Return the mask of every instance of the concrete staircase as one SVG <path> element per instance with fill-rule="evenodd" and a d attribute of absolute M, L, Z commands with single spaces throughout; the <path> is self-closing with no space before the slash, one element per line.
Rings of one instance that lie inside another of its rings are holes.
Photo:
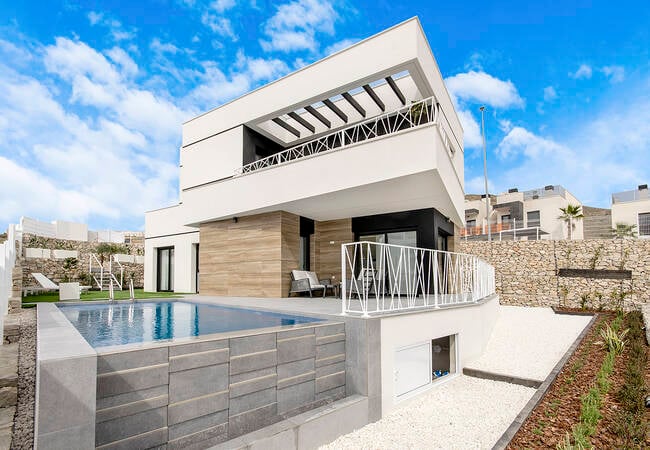
<path fill-rule="evenodd" d="M 102 262 L 97 254 L 91 254 L 90 259 L 89 272 L 93 280 L 93 287 L 99 288 L 102 291 L 108 290 L 112 281 L 114 290 L 123 290 L 123 268 L 119 262 L 112 261 L 112 256 Z"/>

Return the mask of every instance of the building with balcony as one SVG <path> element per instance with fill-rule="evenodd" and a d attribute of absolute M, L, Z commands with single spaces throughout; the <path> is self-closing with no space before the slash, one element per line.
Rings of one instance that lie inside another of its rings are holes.
<path fill-rule="evenodd" d="M 647 183 L 639 186 L 636 190 L 626 191 L 612 194 L 612 228 L 617 224 L 636 225 L 636 230 L 640 238 L 650 238 L 650 197 Z"/>
<path fill-rule="evenodd" d="M 570 204 L 582 206 L 581 202 L 573 195 L 563 187 L 559 185 L 548 185 L 544 187 L 521 192 L 516 188 L 510 189 L 506 192 L 496 195 L 491 195 L 486 209 L 485 195 L 467 194 L 465 202 L 465 214 L 466 226 L 460 233 L 461 237 L 467 239 L 487 239 L 488 233 L 488 226 L 494 240 L 517 239 L 569 239 L 568 225 L 558 217 L 561 213 L 560 209 Z M 572 239 L 583 239 L 583 220 L 574 221 L 572 233 Z"/>
<path fill-rule="evenodd" d="M 154 291 L 198 292 L 221 296 L 280 297 L 288 295 L 291 269 L 309 269 L 336 283 L 341 279 L 341 244 L 359 240 L 432 249 L 448 250 L 456 230 L 464 225 L 463 131 L 437 64 L 417 17 L 362 41 L 184 123 L 180 153 L 180 196 L 178 204 L 146 213 L 145 223 L 145 290 Z"/>

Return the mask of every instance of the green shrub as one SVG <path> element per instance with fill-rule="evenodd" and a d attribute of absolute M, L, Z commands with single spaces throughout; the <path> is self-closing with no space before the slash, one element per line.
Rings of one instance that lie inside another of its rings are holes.
<path fill-rule="evenodd" d="M 624 339 L 627 334 L 629 330 L 627 329 L 617 333 L 616 329 L 619 327 L 614 328 L 607 325 L 606 328 L 600 331 L 600 335 L 604 342 L 605 347 L 608 351 L 618 355 L 622 354 L 625 346 L 625 341 Z M 616 320 L 611 323 L 614 325 Z"/>

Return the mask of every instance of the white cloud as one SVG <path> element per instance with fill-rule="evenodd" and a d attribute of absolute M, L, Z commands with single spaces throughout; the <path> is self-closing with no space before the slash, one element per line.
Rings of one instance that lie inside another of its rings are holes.
<path fill-rule="evenodd" d="M 212 2 L 210 6 L 215 10 L 220 13 L 222 13 L 227 10 L 233 8 L 236 4 L 235 0 L 216 0 Z"/>
<path fill-rule="evenodd" d="M 223 37 L 227 37 L 233 41 L 238 41 L 238 36 L 234 31 L 230 20 L 224 17 L 217 16 L 207 11 L 202 14 L 201 19 L 202 23 L 209 28 L 213 32 Z"/>
<path fill-rule="evenodd" d="M 601 69 L 605 76 L 609 79 L 611 83 L 619 83 L 625 80 L 625 71 L 624 67 L 620 66 L 613 65 L 611 66 L 605 66 Z"/>
<path fill-rule="evenodd" d="M 234 66 L 234 71 L 227 76 L 215 62 L 209 61 L 203 63 L 203 69 L 198 86 L 190 93 L 189 98 L 193 101 L 208 108 L 212 108 L 252 90 L 259 82 L 274 80 L 287 73 L 290 69 L 284 62 L 278 59 L 251 58 L 246 56 L 243 51 L 239 51 Z"/>
<path fill-rule="evenodd" d="M 590 79 L 592 76 L 592 71 L 593 73 L 591 66 L 590 66 L 586 64 L 581 64 L 579 68 L 574 72 L 569 74 L 570 77 L 576 79 Z"/>
<path fill-rule="evenodd" d="M 114 46 L 103 54 L 81 42 L 58 37 L 53 45 L 33 50 L 35 64 L 42 64 L 46 70 L 37 79 L 0 64 L 0 118 L 0 150 L 13 149 L 0 156 L 0 176 L 6 184 L 0 192 L 0 221 L 15 221 L 23 214 L 47 220 L 53 219 L 141 224 L 144 211 L 174 202 L 177 197 L 177 151 L 180 138 L 180 122 L 195 112 L 180 110 L 164 96 L 132 85 L 132 77 L 139 68 L 123 49 Z M 86 105 L 82 115 L 73 112 L 76 104 Z"/>
<path fill-rule="evenodd" d="M 280 5 L 275 14 L 266 22 L 265 29 L 266 39 L 259 41 L 265 51 L 277 51 L 288 52 L 305 50 L 316 51 L 318 47 L 316 39 L 316 33 L 325 33 L 330 35 L 334 33 L 334 25 L 338 18 L 333 6 L 329 1 L 309 0 L 296 0 Z"/>
<path fill-rule="evenodd" d="M 98 12 L 92 11 L 90 12 L 89 12 L 87 17 L 88 17 L 90 24 L 93 26 L 99 23 L 103 20 L 103 14 Z"/>
<path fill-rule="evenodd" d="M 452 76 L 445 79 L 446 86 L 456 101 L 460 100 L 469 102 L 480 103 L 498 108 L 524 107 L 524 101 L 520 96 L 515 86 L 510 80 L 504 81 L 484 72 L 471 70 L 471 71 Z"/>
<path fill-rule="evenodd" d="M 159 54 L 163 54 L 166 53 L 171 54 L 175 54 L 179 52 L 179 48 L 173 44 L 168 42 L 164 43 L 158 38 L 154 38 L 150 44 L 150 48 L 155 52 Z"/>
<path fill-rule="evenodd" d="M 107 17 L 107 15 L 100 12 L 90 11 L 87 16 L 91 26 L 99 25 L 107 27 L 109 30 L 111 35 L 116 42 L 133 39 L 136 35 L 134 30 L 125 30 L 122 25 L 122 23 L 118 20 Z"/>
<path fill-rule="evenodd" d="M 559 155 L 568 151 L 566 148 L 549 139 L 546 139 L 536 135 L 521 127 L 516 126 L 509 131 L 497 147 L 496 154 L 503 158 L 518 156 L 523 156 L 529 158 L 538 158 L 543 155 L 550 156 Z"/>
<path fill-rule="evenodd" d="M 557 98 L 557 94 L 556 91 L 553 86 L 549 86 L 545 88 L 544 87 L 543 95 L 544 101 L 547 102 L 551 102 Z"/>
<path fill-rule="evenodd" d="M 490 163 L 490 174 L 500 190 L 515 186 L 521 186 L 526 189 L 552 184 L 562 184 L 585 203 L 594 206 L 608 207 L 611 193 L 632 188 L 639 183 L 647 181 L 650 153 L 639 149 L 650 149 L 650 105 L 632 95 L 626 96 L 618 92 L 609 104 L 604 105 L 597 116 L 585 123 L 576 123 L 561 141 L 550 136 L 542 136 L 522 127 L 512 127 L 495 150 L 500 160 L 499 164 Z"/>
<path fill-rule="evenodd" d="M 479 124 L 471 112 L 464 109 L 457 110 L 457 112 L 464 131 L 464 148 L 478 148 L 482 146 L 482 138 Z"/>

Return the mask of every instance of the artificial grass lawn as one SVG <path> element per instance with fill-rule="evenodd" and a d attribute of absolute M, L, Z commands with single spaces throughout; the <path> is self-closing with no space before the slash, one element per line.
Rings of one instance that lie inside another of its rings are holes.
<path fill-rule="evenodd" d="M 38 294 L 22 297 L 23 304 L 42 302 L 55 302 L 59 301 L 59 292 L 47 292 Z M 142 289 L 135 289 L 135 299 L 154 298 L 178 298 L 186 294 L 171 292 L 146 292 Z M 90 291 L 82 293 L 81 292 L 80 301 L 101 300 L 108 300 L 109 296 L 108 291 Z M 129 299 L 130 295 L 128 290 L 119 291 L 115 289 L 114 294 L 115 300 L 122 300 Z"/>

